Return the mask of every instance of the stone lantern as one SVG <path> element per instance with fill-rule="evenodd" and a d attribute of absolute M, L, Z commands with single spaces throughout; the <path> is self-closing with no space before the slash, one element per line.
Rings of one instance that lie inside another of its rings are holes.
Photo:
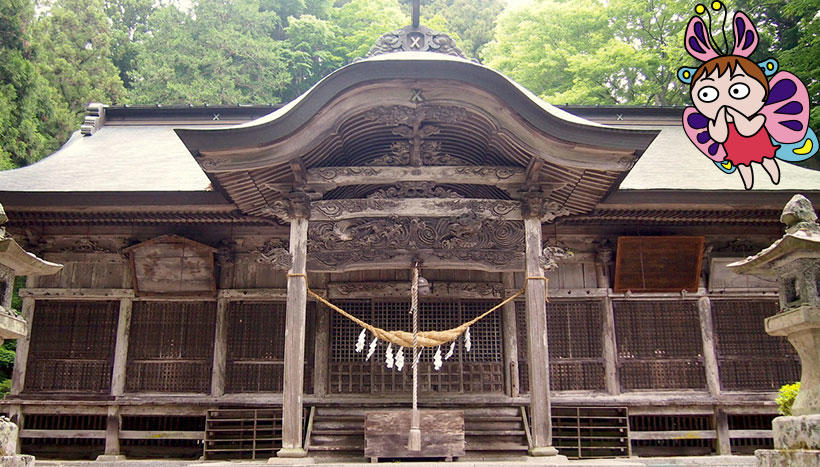
<path fill-rule="evenodd" d="M 753 256 L 729 265 L 737 273 L 753 275 L 769 279 L 775 278 L 779 286 L 780 313 L 765 319 L 765 331 L 772 336 L 785 336 L 798 352 L 802 366 L 801 387 L 792 407 L 793 416 L 777 417 L 773 422 L 773 430 L 775 450 L 758 450 L 756 454 L 761 466 L 810 465 L 820 465 L 820 227 L 817 216 L 810 202 L 801 195 L 795 195 L 785 207 L 780 220 L 787 226 L 785 235 L 770 246 Z"/>
<path fill-rule="evenodd" d="M 45 261 L 26 251 L 13 239 L 6 236 L 5 229 L 1 226 L 7 222 L 7 216 L 0 204 L 0 345 L 6 339 L 15 339 L 27 336 L 27 322 L 12 311 L 11 306 L 15 276 L 21 275 L 30 276 L 55 274 L 60 271 L 62 265 Z M 7 466 L 25 466 L 33 463 L 33 457 L 16 455 L 18 429 L 16 425 L 4 417 L 0 421 L 0 465 Z"/>

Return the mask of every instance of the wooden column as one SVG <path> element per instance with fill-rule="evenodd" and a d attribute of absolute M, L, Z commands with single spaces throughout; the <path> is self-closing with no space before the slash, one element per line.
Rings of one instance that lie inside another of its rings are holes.
<path fill-rule="evenodd" d="M 529 452 L 533 456 L 555 456 L 558 452 L 552 445 L 549 367 L 546 319 L 546 282 L 537 278 L 545 276 L 540 261 L 542 253 L 542 237 L 540 216 L 536 217 L 532 215 L 536 209 L 528 208 L 529 215 L 524 219 L 525 235 L 525 263 L 527 287 L 526 298 L 526 311 L 529 363 L 530 416 L 532 428 L 532 445 Z"/>
<path fill-rule="evenodd" d="M 603 347 L 606 391 L 610 394 L 620 394 L 620 387 L 617 369 L 617 347 L 614 314 L 614 310 L 611 297 L 607 296 L 603 302 L 604 321 L 603 334 Z"/>
<path fill-rule="evenodd" d="M 610 394 L 620 394 L 620 388 L 617 371 L 617 347 L 613 304 L 609 295 L 610 287 L 609 266 L 612 260 L 613 252 L 610 248 L 600 248 L 596 254 L 596 264 L 595 262 L 597 281 L 597 286 L 607 290 L 607 295 L 602 302 L 604 317 L 602 337 L 603 339 L 603 352 L 604 362 L 606 391 Z"/>
<path fill-rule="evenodd" d="M 731 455 L 730 432 L 729 434 L 728 416 L 726 412 L 720 408 L 716 407 L 715 410 L 715 425 L 717 440 L 717 454 L 722 455 Z"/>
<path fill-rule="evenodd" d="M 518 348 L 516 318 L 516 311 L 515 300 L 506 304 L 502 309 L 503 331 L 503 346 L 505 371 L 505 392 L 511 397 L 518 397 L 520 392 L 520 385 L 518 369 Z M 513 273 L 505 272 L 502 275 L 502 281 L 504 286 L 505 292 L 515 288 L 515 281 Z"/>
<path fill-rule="evenodd" d="M 218 397 L 224 395 L 225 391 L 225 383 L 227 363 L 227 329 L 228 327 L 227 314 L 229 303 L 228 299 L 218 299 L 217 306 L 216 325 L 214 339 L 214 348 L 211 385 L 211 396 Z"/>
<path fill-rule="evenodd" d="M 120 446 L 119 433 L 121 421 L 119 407 L 117 406 L 109 406 L 107 411 L 106 426 L 105 449 L 104 454 L 97 457 L 97 461 L 111 461 L 124 460 L 125 456 L 120 455 Z"/>
<path fill-rule="evenodd" d="M 698 308 L 703 348 L 703 360 L 707 385 L 710 394 L 717 398 L 720 394 L 720 382 L 716 348 L 714 338 L 714 329 L 711 311 L 711 301 L 709 297 L 705 296 L 698 299 Z M 727 455 L 731 454 L 731 448 L 727 414 L 719 407 L 715 407 L 715 423 L 717 450 L 718 454 Z"/>
<path fill-rule="evenodd" d="M 720 393 L 720 388 L 719 373 L 715 347 L 713 323 L 711 313 L 711 300 L 707 297 L 701 297 L 698 301 L 698 308 L 701 331 L 703 350 L 703 360 L 707 385 L 710 394 L 717 397 Z"/>
<path fill-rule="evenodd" d="M 327 395 L 328 357 L 330 349 L 329 343 L 330 323 L 330 310 L 326 307 L 317 303 L 317 316 L 316 333 L 314 345 L 314 394 L 322 396 Z"/>
<path fill-rule="evenodd" d="M 290 223 L 290 252 L 292 256 L 292 266 L 289 272 L 287 287 L 284 370 L 283 407 L 283 448 L 277 453 L 277 457 L 305 457 L 307 453 L 303 447 L 302 422 L 303 412 L 304 352 L 307 293 L 306 265 L 307 247 L 308 219 L 306 213 L 301 216 L 294 216 Z"/>
<path fill-rule="evenodd" d="M 111 394 L 116 397 L 124 395 L 126 378 L 127 359 L 127 355 L 129 344 L 131 319 L 133 303 L 131 298 L 123 298 L 120 301 L 114 356 L 111 389 Z"/>
<path fill-rule="evenodd" d="M 22 302 L 22 316 L 27 324 L 27 331 L 25 337 L 18 339 L 15 355 L 15 360 L 12 375 L 12 385 L 10 395 L 18 395 L 23 391 L 25 384 L 26 370 L 32 329 L 35 305 L 35 301 L 33 297 L 23 297 Z"/>

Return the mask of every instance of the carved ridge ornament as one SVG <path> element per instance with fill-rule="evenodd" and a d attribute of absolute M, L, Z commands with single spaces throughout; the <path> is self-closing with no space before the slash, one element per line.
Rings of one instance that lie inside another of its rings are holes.
<path fill-rule="evenodd" d="M 376 42 L 365 57 L 370 57 L 386 53 L 406 51 L 420 51 L 440 53 L 463 58 L 467 58 L 457 46 L 455 42 L 449 35 L 435 31 L 424 26 L 405 26 L 405 27 L 382 35 Z"/>

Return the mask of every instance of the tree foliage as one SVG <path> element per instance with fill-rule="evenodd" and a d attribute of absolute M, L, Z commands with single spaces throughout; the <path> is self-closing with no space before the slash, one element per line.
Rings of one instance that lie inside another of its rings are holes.
<path fill-rule="evenodd" d="M 291 100 L 336 69 L 364 56 L 381 35 L 409 24 L 410 0 L 88 0 L 42 0 L 34 16 L 34 0 L 0 0 L 0 169 L 29 163 L 54 150 L 79 123 L 87 102 L 150 104 L 267 104 Z M 683 32 L 695 4 L 687 0 L 535 0 L 513 7 L 503 0 L 421 0 L 422 25 L 450 34 L 466 54 L 500 70 L 552 103 L 593 104 L 680 105 L 689 103 L 687 88 L 675 79 L 677 67 L 696 64 L 683 50 Z M 820 127 L 820 0 L 734 0 L 727 8 L 747 11 L 760 30 L 761 42 L 755 60 L 776 56 L 782 68 L 796 74 L 807 84 L 813 102 L 812 127 Z"/>
<path fill-rule="evenodd" d="M 40 69 L 43 74 L 62 96 L 70 111 L 78 116 L 78 120 L 89 102 L 124 103 L 125 91 L 117 69 L 112 60 L 112 33 L 109 21 L 104 11 L 102 0 L 57 0 L 48 7 L 47 13 L 37 22 L 34 31 L 39 49 L 37 60 Z"/>
<path fill-rule="evenodd" d="M 33 20 L 33 6 L 28 0 L 0 0 L 0 169 L 6 169 L 35 161 L 54 149 L 67 138 L 70 118 L 66 107 L 62 105 L 57 94 L 35 65 L 36 54 L 32 46 L 29 28 Z"/>

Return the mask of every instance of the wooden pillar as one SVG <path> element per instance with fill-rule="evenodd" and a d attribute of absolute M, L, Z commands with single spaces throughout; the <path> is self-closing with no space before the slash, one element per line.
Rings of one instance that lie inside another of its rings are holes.
<path fill-rule="evenodd" d="M 698 308 L 703 348 L 703 360 L 707 385 L 710 394 L 716 398 L 720 396 L 720 382 L 716 348 L 714 338 L 714 329 L 711 311 L 711 301 L 709 297 L 705 296 L 698 299 Z M 718 454 L 727 455 L 731 454 L 730 438 L 728 424 L 728 417 L 721 407 L 715 406 L 716 449 Z"/>
<path fill-rule="evenodd" d="M 211 396 L 218 397 L 224 395 L 225 391 L 225 383 L 227 364 L 227 326 L 228 328 L 227 313 L 230 302 L 226 299 L 219 299 L 217 303 L 216 325 L 214 337 L 214 348 L 211 385 Z"/>
<path fill-rule="evenodd" d="M 608 295 L 603 302 L 604 321 L 603 334 L 603 349 L 606 391 L 610 394 L 620 394 L 620 387 L 617 366 L 617 346 L 613 304 L 611 299 Z"/>
<path fill-rule="evenodd" d="M 111 394 L 116 397 L 124 394 L 125 389 L 127 362 L 127 356 L 129 344 L 131 319 L 133 304 L 132 298 L 122 298 L 120 304 L 114 355 L 111 389 Z"/>
<path fill-rule="evenodd" d="M 719 372 L 714 339 L 714 332 L 711 311 L 711 300 L 707 297 L 701 297 L 698 301 L 698 308 L 701 331 L 703 350 L 703 361 L 707 386 L 710 394 L 716 397 L 720 394 L 720 389 Z"/>
<path fill-rule="evenodd" d="M 529 359 L 530 411 L 532 442 L 530 449 L 530 456 L 555 456 L 558 452 L 552 445 L 550 391 L 548 349 L 546 319 L 546 282 L 538 278 L 545 276 L 540 260 L 542 253 L 542 237 L 540 217 L 530 215 L 524 218 L 525 238 L 525 263 L 527 287 L 526 298 L 526 313 Z M 533 208 L 524 209 L 532 213 Z"/>
<path fill-rule="evenodd" d="M 120 455 L 120 447 L 119 432 L 121 423 L 119 406 L 109 406 L 107 412 L 106 425 L 105 448 L 104 454 L 97 457 L 97 461 L 113 461 L 124 460 L 125 456 Z"/>
<path fill-rule="evenodd" d="M 23 390 L 25 385 L 26 371 L 32 328 L 34 315 L 35 301 L 33 297 L 24 297 L 22 300 L 22 316 L 27 324 L 27 329 L 26 336 L 18 339 L 15 355 L 15 360 L 12 375 L 12 385 L 10 395 L 19 395 Z"/>
<path fill-rule="evenodd" d="M 600 248 L 596 254 L 596 264 L 595 262 L 597 281 L 597 286 L 607 290 L 607 295 L 603 301 L 603 330 L 602 334 L 603 342 L 603 350 L 605 377 L 605 385 L 607 393 L 615 395 L 620 393 L 620 386 L 617 371 L 617 346 L 614 315 L 614 310 L 611 298 L 609 296 L 609 286 L 610 282 L 609 271 L 609 266 L 612 260 L 613 252 L 610 248 Z"/>
<path fill-rule="evenodd" d="M 728 416 L 726 412 L 717 406 L 715 409 L 715 425 L 717 440 L 717 454 L 722 455 L 731 455 L 730 432 L 729 434 Z"/>
<path fill-rule="evenodd" d="M 307 297 L 307 287 L 306 266 L 308 222 L 307 215 L 292 217 L 290 224 L 290 251 L 292 258 L 292 266 L 288 274 L 287 289 L 284 367 L 283 410 L 283 448 L 277 452 L 277 457 L 303 457 L 307 454 L 303 447 L 302 423 L 303 411 L 304 357 L 305 328 Z"/>
<path fill-rule="evenodd" d="M 505 373 L 505 392 L 511 397 L 518 397 L 520 392 L 520 385 L 518 369 L 518 349 L 515 300 L 504 305 L 502 309 L 503 333 L 503 346 Z M 502 273 L 502 280 L 505 292 L 515 288 L 515 283 L 514 274 L 509 272 Z"/>
<path fill-rule="evenodd" d="M 314 394 L 323 396 L 327 395 L 328 357 L 330 349 L 329 345 L 330 335 L 330 310 L 326 307 L 317 303 L 317 316 L 316 333 L 314 345 Z"/>

